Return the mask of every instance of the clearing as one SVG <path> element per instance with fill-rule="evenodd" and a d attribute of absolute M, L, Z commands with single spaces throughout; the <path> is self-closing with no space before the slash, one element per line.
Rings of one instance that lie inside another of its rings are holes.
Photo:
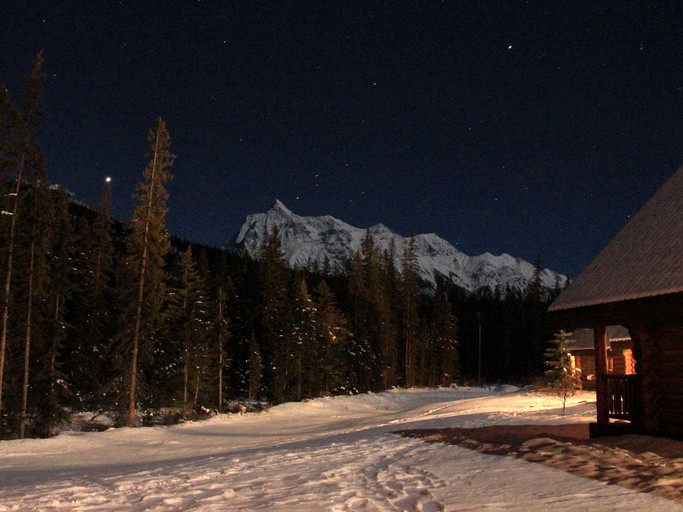
<path fill-rule="evenodd" d="M 570 399 L 566 415 L 561 414 L 561 403 L 555 397 L 509 387 L 504 389 L 458 388 L 431 390 L 398 390 L 375 394 L 327 398 L 277 406 L 266 412 L 219 416 L 207 421 L 166 427 L 112 429 L 101 433 L 66 432 L 52 439 L 0 442 L 0 511 L 55 510 L 83 511 L 270 510 L 295 511 L 394 510 L 513 510 L 538 511 L 579 509 L 666 512 L 683 509 L 677 493 L 683 485 L 683 462 L 669 445 L 648 451 L 648 439 L 633 439 L 642 445 L 634 452 L 620 446 L 598 448 L 581 441 L 580 431 L 595 417 L 594 394 L 582 392 Z M 574 424 L 559 433 L 573 436 L 548 439 L 545 432 L 520 429 L 519 425 L 555 425 Z M 646 486 L 630 485 L 628 479 L 643 471 L 643 465 L 654 468 Z M 444 428 L 457 430 L 424 432 L 425 440 L 403 437 L 393 432 Z M 590 465 L 593 474 L 568 473 L 575 466 Z"/>

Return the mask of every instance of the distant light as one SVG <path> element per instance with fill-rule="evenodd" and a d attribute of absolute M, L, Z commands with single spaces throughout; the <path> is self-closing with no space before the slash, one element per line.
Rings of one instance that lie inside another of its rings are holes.
<path fill-rule="evenodd" d="M 105 180 L 106 183 L 110 183 L 112 180 L 112 178 L 110 177 L 106 177 Z"/>

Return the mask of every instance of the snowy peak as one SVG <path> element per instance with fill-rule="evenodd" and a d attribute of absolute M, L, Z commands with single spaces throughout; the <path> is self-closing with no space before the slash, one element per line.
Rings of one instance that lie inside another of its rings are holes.
<path fill-rule="evenodd" d="M 284 216 L 288 216 L 290 217 L 294 216 L 293 212 L 286 207 L 279 199 L 275 199 L 271 206 L 270 211 L 277 212 Z"/>
<path fill-rule="evenodd" d="M 401 269 L 401 256 L 410 239 L 395 233 L 383 224 L 377 224 L 367 230 L 355 227 L 328 215 L 304 217 L 294 213 L 276 198 L 267 212 L 248 215 L 238 234 L 227 246 L 233 250 L 245 252 L 256 259 L 276 227 L 279 231 L 286 262 L 293 267 L 302 267 L 315 262 L 321 267 L 327 260 L 332 271 L 342 271 L 347 268 L 354 255 L 360 248 L 368 230 L 372 235 L 376 247 L 382 252 L 394 246 L 396 267 Z M 520 292 L 525 290 L 534 272 L 534 266 L 525 260 L 505 254 L 496 256 L 487 252 L 479 256 L 468 256 L 434 233 L 416 235 L 415 239 L 420 278 L 428 289 L 435 290 L 440 280 L 476 293 L 500 287 L 503 291 L 508 288 Z M 541 275 L 541 284 L 549 289 L 566 284 L 567 277 L 545 268 Z"/>

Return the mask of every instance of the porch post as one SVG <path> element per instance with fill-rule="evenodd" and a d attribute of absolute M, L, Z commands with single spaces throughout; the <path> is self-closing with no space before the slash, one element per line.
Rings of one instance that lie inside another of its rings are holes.
<path fill-rule="evenodd" d="M 609 413 L 607 395 L 607 382 L 606 378 L 607 372 L 607 342 L 606 327 L 603 325 L 594 328 L 595 367 L 596 373 L 596 398 L 597 420 L 598 424 L 609 424 Z"/>

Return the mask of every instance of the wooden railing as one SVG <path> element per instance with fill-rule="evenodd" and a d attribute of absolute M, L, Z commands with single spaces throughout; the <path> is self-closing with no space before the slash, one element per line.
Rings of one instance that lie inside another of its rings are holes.
<path fill-rule="evenodd" d="M 639 392 L 638 380 L 636 375 L 617 375 L 610 374 L 601 376 L 605 381 L 606 399 L 605 406 L 607 407 L 608 417 L 618 419 L 627 420 L 633 422 L 637 419 L 637 413 L 640 399 Z"/>

